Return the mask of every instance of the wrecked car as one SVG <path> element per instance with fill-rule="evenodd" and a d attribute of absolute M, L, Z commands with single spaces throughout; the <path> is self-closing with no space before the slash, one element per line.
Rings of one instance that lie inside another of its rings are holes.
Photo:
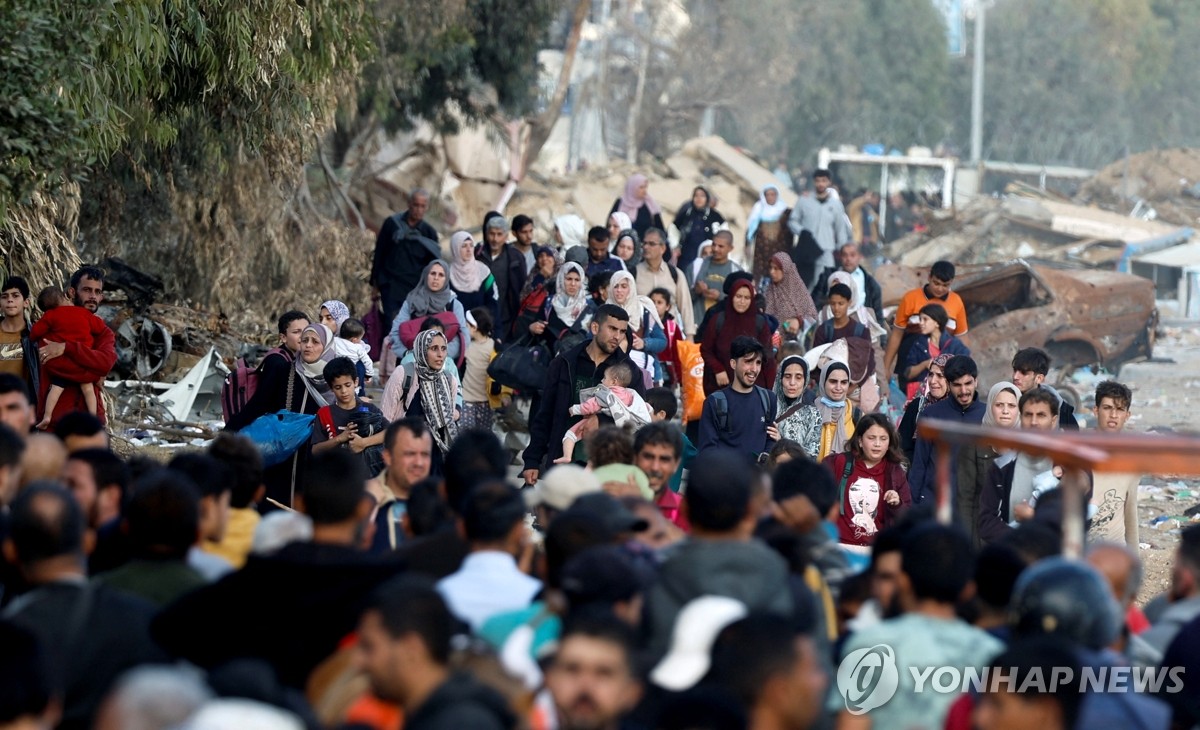
<path fill-rule="evenodd" d="M 1158 318 L 1152 281 L 1137 276 L 1094 269 L 1064 269 L 1017 260 L 1001 264 L 962 267 L 952 287 L 964 301 L 969 327 L 968 344 L 980 369 L 980 378 L 985 386 L 1011 378 L 1010 363 L 1015 352 L 1024 347 L 1037 346 L 1049 352 L 1060 378 L 1082 366 L 1099 365 L 1114 373 L 1123 363 L 1151 358 Z M 882 267 L 886 303 L 899 301 L 903 287 L 911 288 L 923 284 L 928 271 L 900 266 Z"/>

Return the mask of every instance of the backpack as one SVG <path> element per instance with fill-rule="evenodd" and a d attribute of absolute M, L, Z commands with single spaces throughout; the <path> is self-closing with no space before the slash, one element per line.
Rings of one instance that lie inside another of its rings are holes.
<path fill-rule="evenodd" d="M 718 430 L 724 433 L 730 433 L 729 424 L 729 418 L 728 401 L 723 389 L 712 392 L 714 414 Z M 755 385 L 754 388 L 760 399 L 763 408 L 764 418 L 770 418 L 770 407 L 768 389 Z"/>
<path fill-rule="evenodd" d="M 225 378 L 222 385 L 220 395 L 224 420 L 228 423 L 235 416 L 241 412 L 247 403 L 253 396 L 257 389 L 263 366 L 267 358 L 273 355 L 285 355 L 280 348 L 273 348 L 267 353 L 256 367 L 252 368 L 247 365 L 244 358 L 238 358 L 235 367 Z"/>
<path fill-rule="evenodd" d="M 871 338 L 866 328 L 862 323 L 856 320 L 852 320 L 854 327 L 852 336 L 856 338 Z M 823 330 L 826 342 L 832 342 L 834 339 L 834 327 L 832 319 L 828 319 L 823 324 Z"/>

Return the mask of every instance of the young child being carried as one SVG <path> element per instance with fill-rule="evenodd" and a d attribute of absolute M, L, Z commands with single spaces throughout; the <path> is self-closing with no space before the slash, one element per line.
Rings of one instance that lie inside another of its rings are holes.
<path fill-rule="evenodd" d="M 359 397 L 365 396 L 365 386 L 371 384 L 375 376 L 374 364 L 370 355 L 370 347 L 362 341 L 365 334 L 365 327 L 362 321 L 354 318 L 347 318 L 341 325 L 337 336 L 334 340 L 333 347 L 335 356 L 345 357 L 354 362 L 358 376 L 359 384 Z"/>
<path fill-rule="evenodd" d="M 38 306 L 45 313 L 31 328 L 29 337 L 40 346 L 48 341 L 65 343 L 72 342 L 89 347 L 95 347 L 94 333 L 97 327 L 108 327 L 105 323 L 87 309 L 74 305 L 59 287 L 47 287 L 38 294 Z M 97 397 L 94 383 L 79 383 L 51 375 L 51 386 L 48 392 L 43 418 L 36 428 L 43 429 L 48 427 L 61 396 L 66 388 L 80 388 L 89 413 L 97 416 Z"/>
<path fill-rule="evenodd" d="M 617 426 L 623 427 L 630 423 L 636 428 L 651 423 L 651 415 L 645 402 L 637 392 L 627 387 L 633 379 L 633 369 L 626 363 L 622 362 L 608 367 L 599 387 L 581 390 L 580 397 L 585 399 L 580 404 L 571 406 L 569 410 L 571 415 L 588 417 L 603 414 L 611 417 Z M 553 463 L 571 463 L 576 443 L 598 427 L 597 418 L 584 418 L 569 429 L 563 439 L 563 455 Z"/>

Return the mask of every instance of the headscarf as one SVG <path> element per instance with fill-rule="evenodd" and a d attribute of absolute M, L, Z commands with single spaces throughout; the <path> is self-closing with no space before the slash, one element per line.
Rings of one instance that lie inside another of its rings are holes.
<path fill-rule="evenodd" d="M 574 326 L 579 318 L 587 309 L 589 297 L 587 283 L 587 278 L 582 266 L 574 262 L 567 262 L 559 268 L 556 278 L 556 291 L 552 303 L 555 313 L 564 323 L 570 327 Z M 568 296 L 565 283 L 566 274 L 571 271 L 575 271 L 580 277 L 580 287 L 578 293 L 573 297 Z"/>
<path fill-rule="evenodd" d="M 655 200 L 647 193 L 644 199 L 638 199 L 636 195 L 638 189 L 643 184 L 648 182 L 648 178 L 644 174 L 636 173 L 628 178 L 624 191 L 619 201 L 618 212 L 622 212 L 629 216 L 631 221 L 636 220 L 639 211 L 642 206 L 646 206 L 652 215 L 658 215 L 662 212 Z"/>
<path fill-rule="evenodd" d="M 416 286 L 409 294 L 406 300 L 409 305 L 409 314 L 413 318 L 435 315 L 444 311 L 456 297 L 450 286 L 450 282 L 448 278 L 446 284 L 440 291 L 434 292 L 428 288 L 428 276 L 433 266 L 440 266 L 445 273 L 449 274 L 449 268 L 444 261 L 439 259 L 431 262 L 425 267 Z"/>
<path fill-rule="evenodd" d="M 789 355 L 783 359 L 776 371 L 777 375 L 774 389 L 779 405 L 780 413 L 798 402 L 803 401 L 810 373 L 810 369 L 808 363 L 802 355 Z M 783 385 L 784 375 L 787 368 L 792 364 L 799 364 L 803 367 L 805 386 L 797 397 L 790 399 L 784 394 Z"/>
<path fill-rule="evenodd" d="M 828 453 L 840 453 L 844 451 L 849 436 L 846 431 L 846 410 L 850 402 L 846 399 L 840 402 L 829 400 L 826 389 L 826 382 L 832 373 L 839 370 L 844 371 L 849 379 L 850 374 L 848 364 L 836 360 L 827 364 L 820 377 L 819 396 L 815 404 L 820 415 L 822 426 L 830 424 L 836 424 L 836 429 Z"/>
<path fill-rule="evenodd" d="M 414 341 L 413 350 L 420 395 L 425 417 L 435 441 L 444 455 L 457 434 L 457 423 L 454 419 L 454 389 L 448 377 L 442 369 L 433 369 L 428 363 L 428 349 L 434 338 L 439 337 L 446 338 L 443 333 L 434 329 L 419 332 Z"/>
<path fill-rule="evenodd" d="M 948 392 L 937 398 L 932 396 L 930 379 L 926 377 L 922 385 L 919 397 L 918 408 L 918 414 L 930 405 L 947 398 Z M 931 361 L 931 367 L 936 365 L 944 371 L 946 365 L 953 355 L 949 353 L 942 353 Z"/>
<path fill-rule="evenodd" d="M 791 257 L 785 252 L 778 252 L 772 256 L 771 261 L 783 270 L 783 280 L 777 284 L 772 280 L 765 292 L 765 312 L 777 318 L 780 322 L 793 318 L 799 319 L 802 323 L 815 321 L 817 317 L 816 307 L 808 290 L 801 279 L 795 264 Z"/>
<path fill-rule="evenodd" d="M 632 228 L 633 224 L 630 216 L 625 213 L 620 211 L 616 211 L 610 215 L 610 220 L 615 220 L 618 226 L 618 231 L 624 231 Z"/>
<path fill-rule="evenodd" d="M 831 287 L 837 283 L 845 284 L 851 291 L 850 305 L 847 314 L 865 326 L 873 338 L 888 334 L 886 329 L 876 320 L 874 311 L 867 307 L 858 305 L 858 288 L 853 275 L 839 268 L 828 277 L 827 287 Z M 826 305 L 818 317 L 818 322 L 822 323 L 832 317 L 831 309 Z"/>
<path fill-rule="evenodd" d="M 555 218 L 554 223 L 559 232 L 563 242 L 562 247 L 564 251 L 579 246 L 586 246 L 586 223 L 579 215 L 569 214 Z"/>
<path fill-rule="evenodd" d="M 452 263 L 449 272 L 449 283 L 455 290 L 465 293 L 472 293 L 478 291 L 491 273 L 488 266 L 475 258 L 473 248 L 464 254 L 462 244 L 467 241 L 474 242 L 472 237 L 467 231 L 460 231 L 453 234 L 451 238 Z"/>
<path fill-rule="evenodd" d="M 621 307 L 630 315 L 629 326 L 631 332 L 638 332 L 642 326 L 644 313 L 649 312 L 651 325 L 655 324 L 662 325 L 652 300 L 647 297 L 638 295 L 636 281 L 631 273 L 627 271 L 619 271 L 612 274 L 608 290 L 607 303 Z M 616 283 L 627 279 L 629 283 L 629 297 L 624 304 L 618 303 L 615 298 Z"/>
<path fill-rule="evenodd" d="M 747 239 L 752 241 L 760 223 L 767 222 L 774 222 L 779 220 L 788 207 L 785 202 L 778 186 L 772 183 L 764 186 L 760 194 L 760 199 L 753 207 L 748 220 L 747 229 Z M 775 205 L 767 204 L 765 194 L 769 190 L 776 190 L 777 198 Z"/>
<path fill-rule="evenodd" d="M 993 416 L 992 409 L 999 394 L 1006 391 L 1012 393 L 1019 401 L 1021 397 L 1021 392 L 1012 382 L 1002 381 L 993 385 L 989 391 L 986 407 L 986 411 L 983 417 L 982 426 L 998 426 Z M 1019 427 L 1019 420 L 1010 428 L 1015 428 Z"/>
<path fill-rule="evenodd" d="M 309 383 L 322 397 L 322 401 L 319 405 L 327 405 L 330 389 L 324 378 L 324 368 L 336 355 L 333 346 L 334 336 L 329 327 L 319 323 L 311 323 L 302 331 L 301 340 L 306 332 L 313 331 L 323 346 L 323 350 L 317 361 L 313 363 L 306 363 L 298 353 L 294 362 L 295 371 L 302 377 L 306 378 Z"/>
<path fill-rule="evenodd" d="M 698 209 L 690 199 L 684 203 L 677 214 L 675 223 L 681 234 L 687 236 L 695 220 L 707 221 L 712 209 L 714 197 L 706 187 L 696 186 L 693 191 L 693 199 L 696 191 L 702 191 L 705 196 L 705 205 Z"/>
<path fill-rule="evenodd" d="M 322 303 L 320 307 L 327 310 L 334 321 L 337 329 L 334 333 L 336 336 L 345 321 L 350 318 L 350 313 L 347 305 L 340 301 L 336 300 L 329 300 Z"/>
<path fill-rule="evenodd" d="M 618 245 L 624 238 L 631 238 L 633 245 L 633 254 L 629 260 L 622 259 L 620 260 L 628 266 L 634 266 L 641 261 L 643 246 L 636 231 L 631 228 L 627 229 L 622 229 L 613 243 L 610 248 L 610 254 L 617 257 L 616 250 Z"/>

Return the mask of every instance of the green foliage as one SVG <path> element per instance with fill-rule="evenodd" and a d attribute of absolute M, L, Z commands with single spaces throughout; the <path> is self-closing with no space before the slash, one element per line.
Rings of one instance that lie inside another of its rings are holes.
<path fill-rule="evenodd" d="M 460 115 L 477 120 L 499 112 L 516 115 L 529 111 L 535 97 L 537 74 L 536 56 L 550 21 L 560 5 L 560 0 L 385 0 L 374 6 L 379 54 L 363 73 L 359 91 L 358 113 L 372 113 L 390 130 L 407 128 L 418 118 L 429 120 L 441 129 L 456 130 Z"/>
<path fill-rule="evenodd" d="M 137 167 L 159 171 L 176 166 L 198 171 L 219 170 L 236 155 L 269 153 L 284 142 L 293 146 L 334 108 L 335 96 L 368 48 L 364 3 L 338 0 L 160 0 L 7 0 L 0 4 L 0 82 L 9 109 L 0 113 L 0 141 L 6 153 L 0 167 L 0 205 L 23 200 L 36 188 L 49 188 L 82 175 L 89 167 L 102 168 L 118 152 Z"/>

